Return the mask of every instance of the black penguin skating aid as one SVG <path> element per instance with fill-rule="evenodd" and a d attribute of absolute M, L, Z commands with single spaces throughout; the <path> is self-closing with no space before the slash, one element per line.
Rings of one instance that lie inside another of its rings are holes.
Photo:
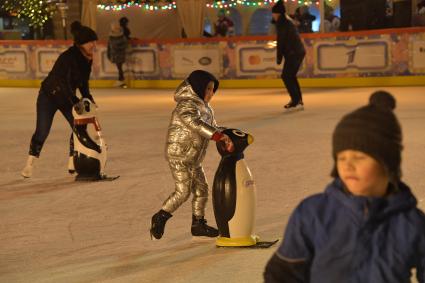
<path fill-rule="evenodd" d="M 247 146 L 253 142 L 253 137 L 249 134 L 237 129 L 227 129 L 222 132 L 230 137 L 234 146 L 232 150 L 227 152 L 224 142 L 217 142 L 217 149 L 222 158 L 215 174 L 212 192 L 212 199 L 214 212 L 219 232 L 219 236 L 216 241 L 216 245 L 220 247 L 253 247 L 262 248 L 269 247 L 278 241 L 270 242 L 259 242 L 259 237 L 253 234 L 255 222 L 256 186 L 252 175 L 244 159 L 243 153 Z"/>
<path fill-rule="evenodd" d="M 73 160 L 73 166 L 77 175 L 75 179 L 77 181 L 111 181 L 117 179 L 119 176 L 110 177 L 105 174 L 104 170 L 106 165 L 107 153 L 107 147 L 102 135 L 100 125 L 97 118 L 96 107 L 89 99 L 83 98 L 79 103 L 74 106 L 72 112 L 74 117 L 73 140 L 74 145 Z M 91 123 L 94 127 L 96 133 L 93 135 L 88 132 L 88 127 Z"/>

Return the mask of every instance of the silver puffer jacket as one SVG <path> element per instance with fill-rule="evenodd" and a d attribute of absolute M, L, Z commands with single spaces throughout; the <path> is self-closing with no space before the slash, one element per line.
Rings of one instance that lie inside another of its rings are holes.
<path fill-rule="evenodd" d="M 174 95 L 174 100 L 178 103 L 172 113 L 171 120 L 168 129 L 165 154 L 167 161 L 179 161 L 188 166 L 198 165 L 203 161 L 209 141 L 213 135 L 218 129 L 212 108 L 200 98 L 196 94 L 187 80 L 184 80 L 177 89 Z"/>

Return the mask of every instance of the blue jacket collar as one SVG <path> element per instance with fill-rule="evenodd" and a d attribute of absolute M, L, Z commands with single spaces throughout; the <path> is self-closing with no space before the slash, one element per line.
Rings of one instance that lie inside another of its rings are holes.
<path fill-rule="evenodd" d="M 335 199 L 350 210 L 354 217 L 363 220 L 378 220 L 387 217 L 391 214 L 416 207 L 417 201 L 408 186 L 402 182 L 399 182 L 398 187 L 398 191 L 389 194 L 383 197 L 371 197 L 355 196 L 346 191 L 342 182 L 339 178 L 336 178 L 326 189 L 324 193 Z"/>

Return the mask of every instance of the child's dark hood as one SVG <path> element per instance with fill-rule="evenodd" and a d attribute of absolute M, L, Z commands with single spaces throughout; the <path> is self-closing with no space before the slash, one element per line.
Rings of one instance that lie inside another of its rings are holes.
<path fill-rule="evenodd" d="M 200 70 L 196 70 L 191 73 L 187 79 L 193 90 L 198 96 L 200 98 L 203 100 L 205 95 L 205 91 L 209 82 L 212 81 L 214 82 L 214 94 L 218 88 L 219 84 L 219 82 L 215 77 L 215 76 L 210 73 L 206 71 Z"/>

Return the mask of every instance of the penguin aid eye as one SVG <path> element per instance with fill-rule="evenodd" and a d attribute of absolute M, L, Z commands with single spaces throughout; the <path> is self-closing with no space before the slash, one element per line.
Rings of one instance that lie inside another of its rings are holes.
<path fill-rule="evenodd" d="M 241 137 L 245 137 L 246 134 L 244 132 L 237 130 L 232 130 L 232 133 L 237 136 Z"/>
<path fill-rule="evenodd" d="M 77 114 L 81 115 L 82 114 L 82 110 L 79 104 L 74 105 L 74 108 Z"/>
<path fill-rule="evenodd" d="M 84 108 L 86 112 L 90 112 L 90 103 L 86 101 L 84 101 Z"/>

